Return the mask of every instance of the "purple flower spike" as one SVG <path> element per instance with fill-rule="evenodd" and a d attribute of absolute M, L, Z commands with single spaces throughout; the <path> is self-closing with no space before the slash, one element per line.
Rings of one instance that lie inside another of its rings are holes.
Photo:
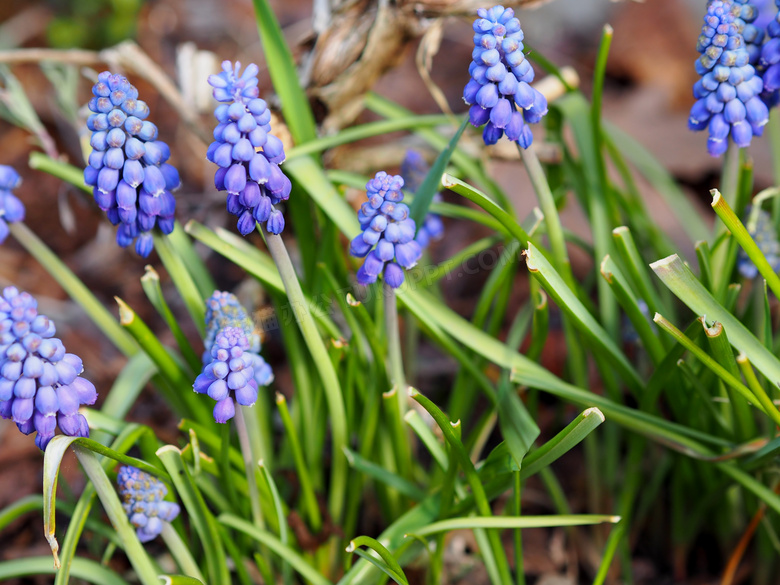
<path fill-rule="evenodd" d="M 66 352 L 62 342 L 54 336 L 55 328 L 51 320 L 37 312 L 37 302 L 32 296 L 13 287 L 6 287 L 0 297 L 0 416 L 14 421 L 21 432 L 28 434 L 37 430 L 36 445 L 43 451 L 53 437 L 58 424 L 63 433 L 70 436 L 89 437 L 89 429 L 85 418 L 78 412 L 79 406 L 94 404 L 98 395 L 93 384 L 80 376 L 83 369 L 81 358 Z"/>
<path fill-rule="evenodd" d="M 84 173 L 85 183 L 92 186 L 95 200 L 114 225 L 120 224 L 115 239 L 121 247 L 128 247 L 135 241 L 136 252 L 143 257 L 149 256 L 153 246 L 150 231 L 156 227 L 166 235 L 173 230 L 175 201 L 171 193 L 180 185 L 178 171 L 167 162 L 171 151 L 165 142 L 157 140 L 158 131 L 154 124 L 144 120 L 148 115 L 148 106 L 139 100 L 136 88 L 124 77 L 106 72 L 100 74 L 93 90 L 95 96 L 88 106 L 93 113 L 86 124 L 93 133 L 90 143 L 93 149 Z M 114 88 L 105 96 L 106 88 Z"/>
<path fill-rule="evenodd" d="M 408 207 L 402 203 L 404 180 L 401 176 L 391 176 L 382 171 L 366 184 L 368 201 L 361 207 L 358 217 L 363 232 L 351 241 L 350 252 L 354 257 L 365 257 L 364 263 L 358 271 L 357 280 L 360 285 L 365 286 L 376 281 L 379 274 L 383 274 L 388 285 L 398 289 L 404 279 L 402 267 L 411 268 L 416 264 L 422 253 L 421 245 L 413 239 L 415 234 L 415 223 L 408 215 Z"/>
<path fill-rule="evenodd" d="M 233 293 L 215 291 L 206 303 L 206 336 L 204 343 L 206 349 L 202 358 L 204 366 L 202 372 L 196 379 L 193 385 L 195 392 L 208 395 L 217 402 L 214 409 L 214 417 L 217 422 L 224 423 L 235 415 L 234 400 L 245 406 L 251 406 L 256 402 L 259 388 L 270 385 L 274 377 L 271 368 L 259 354 L 260 348 L 260 339 L 252 321 Z"/>
<path fill-rule="evenodd" d="M 12 223 L 24 220 L 25 214 L 25 208 L 22 203 L 11 191 L 21 184 L 21 178 L 16 171 L 12 167 L 5 165 L 0 165 L 0 244 L 4 241 L 9 232 L 8 223 Z"/>
<path fill-rule="evenodd" d="M 729 136 L 738 147 L 749 146 L 753 135 L 760 135 L 768 119 L 768 110 L 760 105 L 757 98 L 768 90 L 751 63 L 765 63 L 758 58 L 760 41 L 763 35 L 751 24 L 755 17 L 755 8 L 751 6 L 749 0 L 737 0 L 729 1 L 713 0 L 708 3 L 701 34 L 697 43 L 697 50 L 701 55 L 694 65 L 701 78 L 694 86 L 693 93 L 697 100 L 691 109 L 688 127 L 697 132 L 708 128 L 709 136 L 707 144 L 708 152 L 713 156 L 719 156 L 727 150 Z"/>
<path fill-rule="evenodd" d="M 469 68 L 471 78 L 464 89 L 463 96 L 465 103 L 470 105 L 469 118 L 472 125 L 479 127 L 489 124 L 482 136 L 486 144 L 495 144 L 505 133 L 507 138 L 518 143 L 524 148 L 530 146 L 532 139 L 530 130 L 521 136 L 520 128 L 523 120 L 529 123 L 538 123 L 547 112 L 547 105 L 545 97 L 529 84 L 533 81 L 534 73 L 523 52 L 523 31 L 512 9 L 498 5 L 488 9 L 478 9 L 478 17 L 473 24 L 475 48 L 472 53 L 472 62 Z M 520 120 L 514 118 L 519 114 Z"/>
<path fill-rule="evenodd" d="M 215 185 L 218 190 L 226 190 L 229 195 L 239 195 L 238 199 L 232 200 L 228 197 L 228 211 L 238 217 L 237 227 L 242 235 L 247 235 L 256 229 L 255 222 L 265 223 L 267 231 L 277 235 L 284 230 L 284 219 L 280 211 L 268 208 L 289 198 L 291 187 L 290 181 L 279 168 L 279 164 L 286 158 L 281 140 L 271 134 L 270 112 L 265 101 L 258 97 L 257 65 L 250 64 L 241 75 L 239 62 L 223 61 L 221 74 L 209 76 L 208 82 L 214 88 L 213 95 L 220 104 L 215 110 L 215 116 L 219 123 L 214 132 L 215 141 L 208 147 L 207 158 L 220 167 L 216 172 Z"/>
<path fill-rule="evenodd" d="M 203 371 L 196 380 L 193 386 L 196 391 L 203 388 L 209 382 L 206 393 L 217 402 L 213 412 L 216 423 L 225 423 L 235 415 L 235 401 L 244 406 L 251 406 L 256 402 L 258 395 L 258 383 L 255 379 L 254 366 L 259 356 L 251 352 L 249 342 L 242 327 L 225 327 L 220 329 L 210 350 L 211 362 L 205 365 Z"/>
<path fill-rule="evenodd" d="M 122 505 L 131 523 L 137 530 L 137 536 L 141 542 L 147 542 L 152 540 L 162 532 L 164 522 L 171 522 L 177 517 L 180 511 L 178 504 L 163 500 L 167 493 L 167 489 L 164 484 L 153 476 L 136 468 L 128 466 L 124 466 L 119 469 L 117 476 L 118 490 L 122 500 Z"/>

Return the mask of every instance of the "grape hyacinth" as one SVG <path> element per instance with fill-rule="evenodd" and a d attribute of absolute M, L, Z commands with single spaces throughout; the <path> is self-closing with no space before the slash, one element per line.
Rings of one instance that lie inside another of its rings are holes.
<path fill-rule="evenodd" d="M 702 55 L 696 62 L 696 70 L 702 77 L 694 86 L 693 93 L 697 100 L 690 111 L 689 128 L 696 131 L 708 129 L 709 135 L 707 146 L 708 152 L 715 157 L 723 154 L 727 150 L 729 136 L 738 147 L 749 146 L 753 135 L 761 135 L 768 120 L 768 110 L 760 95 L 764 88 L 762 79 L 750 64 L 744 38 L 739 34 L 731 2 L 715 0 L 708 3 L 701 35 L 697 43 L 697 51 Z"/>
<path fill-rule="evenodd" d="M 745 224 L 751 236 L 776 273 L 780 269 L 780 243 L 773 223 L 770 214 L 762 209 L 751 211 L 752 207 L 747 207 L 746 212 L 749 219 Z M 745 252 L 740 248 L 737 260 L 737 269 L 743 277 L 749 280 L 755 278 L 759 275 L 758 269 Z"/>
<path fill-rule="evenodd" d="M 281 140 L 270 134 L 271 113 L 265 101 L 259 98 L 257 73 L 259 68 L 252 63 L 239 75 L 241 64 L 224 61 L 222 65 L 223 71 L 219 74 L 209 76 L 208 81 L 213 88 L 213 96 L 219 103 L 214 112 L 218 122 L 213 134 L 215 141 L 208 147 L 207 158 L 219 166 L 215 176 L 215 185 L 218 190 L 227 192 L 227 210 L 238 217 L 237 228 L 242 235 L 247 235 L 254 230 L 257 222 L 264 224 L 268 232 L 278 234 L 282 232 L 285 224 L 283 214 L 273 206 L 288 199 L 291 191 L 291 183 L 278 166 L 286 158 Z"/>
<path fill-rule="evenodd" d="M 399 175 L 392 176 L 381 170 L 366 186 L 368 201 L 363 204 L 358 213 L 358 218 L 362 232 L 351 241 L 350 252 L 354 257 L 366 257 L 365 261 L 357 273 L 357 280 L 360 285 L 365 286 L 376 281 L 379 274 L 383 272 L 385 281 L 392 288 L 399 288 L 405 279 L 403 268 L 409 269 L 416 265 L 422 253 L 421 245 L 414 240 L 416 228 L 414 220 L 409 217 L 409 207 L 402 203 L 404 179 Z"/>
<path fill-rule="evenodd" d="M 416 194 L 422 184 L 430 168 L 421 154 L 414 150 L 407 150 L 401 165 L 401 175 L 407 190 Z M 442 239 L 444 231 L 444 225 L 439 215 L 428 212 L 422 226 L 418 229 L 415 239 L 424 250 L 432 241 Z M 441 201 L 441 193 L 436 193 L 433 198 L 434 202 Z"/>
<path fill-rule="evenodd" d="M 66 353 L 63 343 L 55 337 L 55 325 L 49 318 L 38 313 L 36 300 L 28 293 L 19 291 L 14 287 L 6 287 L 0 298 L 0 417 L 13 420 L 25 435 L 37 430 L 35 443 L 43 451 L 54 436 L 57 424 L 65 435 L 88 438 L 89 430 L 85 417 L 78 412 L 80 405 L 93 405 L 98 395 L 93 384 L 80 376 L 83 369 L 82 361 L 77 355 Z"/>
<path fill-rule="evenodd" d="M 485 144 L 495 144 L 505 133 L 509 140 L 517 142 L 524 148 L 529 148 L 534 137 L 527 123 L 538 123 L 547 112 L 547 99 L 537 90 L 529 85 L 534 80 L 534 72 L 523 52 L 523 33 L 521 26 L 512 9 L 498 5 L 488 9 L 481 8 L 477 10 L 478 17 L 473 24 L 475 48 L 472 53 L 472 62 L 469 67 L 470 80 L 464 88 L 463 97 L 466 104 L 470 105 L 469 118 L 472 125 L 479 127 L 486 124 L 483 134 Z"/>
<path fill-rule="evenodd" d="M 94 96 L 87 107 L 94 113 L 87 119 L 87 126 L 92 133 L 90 143 L 92 147 L 84 173 L 84 183 L 93 187 L 94 200 L 106 214 L 113 225 L 118 225 L 116 240 L 121 247 L 127 247 L 135 241 L 135 252 L 144 257 L 148 256 L 153 246 L 151 230 L 158 227 L 163 234 L 170 234 L 174 227 L 175 200 L 171 192 L 181 186 L 178 171 L 166 161 L 170 158 L 170 150 L 167 144 L 159 140 L 157 127 L 147 119 L 150 111 L 146 103 L 138 99 L 138 91 L 126 78 L 106 72 L 100 73 L 92 91 Z"/>
<path fill-rule="evenodd" d="M 206 394 L 217 402 L 213 410 L 213 415 L 217 423 L 225 423 L 235 416 L 235 401 L 244 406 L 252 406 L 258 399 L 258 384 L 255 379 L 253 354 L 249 351 L 249 342 L 245 333 L 241 327 L 225 327 L 220 329 L 210 350 L 212 361 L 204 366 L 203 372 L 196 378 L 193 388 L 196 392 Z"/>
<path fill-rule="evenodd" d="M 780 81 L 780 0 L 775 0 L 775 4 L 778 8 L 774 16 L 767 25 L 766 31 L 767 35 L 767 40 L 761 49 L 761 53 L 757 67 L 761 71 L 764 84 L 764 91 L 762 95 L 763 100 L 769 108 L 778 104 L 779 99 Z"/>
<path fill-rule="evenodd" d="M 122 499 L 122 505 L 132 525 L 137 529 L 136 533 L 141 542 L 149 542 L 163 531 L 163 522 L 172 522 L 178 515 L 180 511 L 178 504 L 164 500 L 167 490 L 166 486 L 159 480 L 153 476 L 134 467 L 124 466 L 119 469 L 117 476 L 118 491 Z"/>
<path fill-rule="evenodd" d="M 16 188 L 21 184 L 21 178 L 17 172 L 12 167 L 5 165 L 0 165 L 0 244 L 4 242 L 9 233 L 8 223 L 12 223 L 22 221 L 25 215 L 25 208 L 22 203 L 11 191 Z"/>

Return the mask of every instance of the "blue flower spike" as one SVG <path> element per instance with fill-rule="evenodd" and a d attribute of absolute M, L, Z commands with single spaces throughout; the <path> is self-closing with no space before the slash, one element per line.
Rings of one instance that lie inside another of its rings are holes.
<path fill-rule="evenodd" d="M 92 147 L 84 173 L 85 184 L 92 186 L 95 201 L 106 214 L 113 225 L 118 225 L 116 240 L 121 247 L 127 247 L 135 242 L 135 251 L 144 258 L 149 255 L 153 246 L 151 231 L 156 227 L 164 234 L 170 234 L 174 227 L 175 201 L 172 192 L 180 186 L 179 172 L 167 162 L 171 153 L 167 143 L 158 140 L 158 128 L 148 120 L 149 109 L 146 103 L 138 99 L 138 91 L 125 77 L 107 72 L 99 73 L 98 82 L 92 87 L 93 96 L 88 105 L 93 114 L 87 119 L 87 127 L 92 133 L 90 143 Z"/>
<path fill-rule="evenodd" d="M 8 224 L 24 220 L 25 214 L 25 208 L 21 201 L 11 192 L 21 184 L 21 178 L 17 172 L 12 167 L 5 165 L 0 165 L 0 244 L 4 242 L 9 233 L 9 229 Z"/>
<path fill-rule="evenodd" d="M 688 124 L 690 129 L 696 131 L 707 129 L 709 134 L 707 149 L 712 156 L 719 156 L 727 150 L 729 137 L 739 147 L 748 147 L 753 136 L 762 134 L 764 125 L 768 122 L 768 108 L 760 96 L 764 88 L 764 83 L 749 61 L 750 57 L 733 9 L 735 5 L 730 2 L 715 0 L 708 3 L 701 34 L 697 43 L 697 50 L 701 55 L 695 64 L 697 73 L 703 77 L 693 87 L 694 96 L 697 100 L 691 110 Z"/>
<path fill-rule="evenodd" d="M 216 290 L 207 302 L 205 352 L 203 356 L 204 368 L 193 384 L 195 392 L 206 394 L 217 402 L 212 413 L 217 423 L 225 423 L 235 415 L 235 401 L 244 406 L 251 406 L 256 402 L 260 387 L 268 386 L 274 378 L 271 368 L 259 354 L 260 348 L 260 339 L 246 311 L 233 294 Z"/>
<path fill-rule="evenodd" d="M 257 73 L 259 68 L 252 63 L 240 74 L 241 64 L 224 60 L 221 73 L 209 76 L 208 81 L 213 88 L 213 96 L 220 103 L 214 113 L 218 123 L 213 134 L 214 140 L 207 150 L 207 158 L 219 167 L 215 175 L 215 187 L 220 191 L 227 191 L 227 208 L 230 213 L 238 217 L 237 228 L 244 237 L 254 230 L 257 222 L 264 224 L 268 232 L 278 234 L 282 232 L 285 224 L 283 214 L 273 206 L 288 199 L 291 191 L 291 184 L 278 165 L 285 160 L 283 144 L 279 138 L 270 134 L 271 113 L 265 101 L 259 98 Z"/>
<path fill-rule="evenodd" d="M 423 182 L 430 168 L 421 154 L 414 150 L 407 150 L 401 165 L 401 174 L 407 190 L 416 194 Z M 422 226 L 418 229 L 415 239 L 423 250 L 427 248 L 431 241 L 442 239 L 444 232 L 444 226 L 440 216 L 433 213 L 427 213 Z M 435 193 L 432 202 L 439 202 L 442 198 L 440 193 Z"/>
<path fill-rule="evenodd" d="M 163 500 L 168 491 L 164 484 L 153 476 L 134 467 L 124 466 L 119 469 L 117 476 L 118 491 L 122 499 L 122 506 L 131 523 L 136 529 L 137 536 L 141 542 L 147 542 L 152 540 L 162 532 L 165 522 L 172 522 L 180 512 L 178 504 Z"/>
<path fill-rule="evenodd" d="M 470 80 L 464 88 L 463 97 L 466 104 L 471 106 L 469 113 L 470 123 L 476 127 L 485 126 L 482 137 L 486 145 L 494 144 L 503 136 L 525 148 L 531 145 L 534 137 L 528 124 L 539 122 L 548 111 L 546 97 L 530 85 L 535 76 L 531 65 L 524 55 L 523 34 L 519 20 L 515 17 L 512 9 L 498 5 L 488 9 L 477 9 L 478 18 L 473 23 L 475 49 L 472 53 L 472 62 L 469 67 Z"/>
<path fill-rule="evenodd" d="M 47 316 L 38 313 L 36 300 L 28 293 L 19 291 L 14 287 L 6 287 L 0 297 L 0 417 L 13 420 L 24 435 L 37 431 L 35 444 L 43 451 L 54 436 L 57 424 L 65 435 L 88 438 L 89 430 L 86 419 L 78 411 L 80 405 L 94 405 L 98 395 L 93 384 L 80 376 L 83 370 L 82 360 L 77 356 L 66 352 L 63 343 L 55 337 L 55 325 Z"/>
<path fill-rule="evenodd" d="M 359 285 L 366 286 L 376 281 L 379 274 L 383 274 L 386 283 L 393 288 L 400 287 L 405 278 L 403 269 L 414 268 L 422 253 L 422 248 L 415 239 L 416 225 L 409 215 L 409 207 L 402 202 L 404 181 L 400 175 L 392 176 L 381 170 L 366 186 L 368 200 L 362 205 L 358 213 L 358 218 L 362 232 L 351 241 L 350 252 L 355 257 L 365 258 L 364 263 L 356 274 Z"/>

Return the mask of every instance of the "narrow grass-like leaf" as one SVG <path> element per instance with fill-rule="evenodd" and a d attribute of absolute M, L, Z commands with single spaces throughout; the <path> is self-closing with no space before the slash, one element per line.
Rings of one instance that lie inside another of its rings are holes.
<path fill-rule="evenodd" d="M 191 583 L 205 583 L 205 579 L 202 574 L 188 546 L 182 539 L 174 527 L 169 522 L 164 522 L 161 534 L 166 546 L 178 565 L 180 570 L 188 574 L 189 578 L 182 575 L 176 577 L 191 579 Z"/>
<path fill-rule="evenodd" d="M 273 507 L 276 513 L 279 530 L 279 538 L 282 545 L 289 546 L 289 535 L 285 510 L 284 505 L 272 476 L 267 466 L 266 467 L 261 459 L 258 464 L 269 491 L 272 497 Z M 284 577 L 283 579 L 284 583 L 291 583 L 290 566 L 287 562 L 283 562 L 282 570 Z"/>
<path fill-rule="evenodd" d="M 164 385 L 160 388 L 166 395 L 167 400 L 185 416 L 192 416 L 200 421 L 207 421 L 211 419 L 211 414 L 206 404 L 191 390 L 193 381 L 191 377 L 173 357 L 136 313 L 122 300 L 117 297 L 116 300 L 119 306 L 120 322 L 129 332 L 155 364 L 161 374 L 171 387 Z"/>
<path fill-rule="evenodd" d="M 346 549 L 346 552 L 358 554 L 376 566 L 400 585 L 408 585 L 408 581 L 401 566 L 389 550 L 378 541 L 368 536 L 361 536 L 352 539 Z M 376 553 L 380 558 L 378 559 L 369 554 L 360 554 L 364 551 L 357 550 L 359 546 L 364 546 Z"/>
<path fill-rule="evenodd" d="M 771 381 L 776 382 L 780 381 L 780 361 L 729 311 L 717 302 L 713 296 L 695 277 L 691 271 L 676 254 L 653 263 L 651 267 L 670 290 L 698 316 L 704 316 L 708 322 L 720 322 L 724 326 L 731 344 L 747 356 L 751 363 Z"/>
<path fill-rule="evenodd" d="M 162 293 L 159 274 L 152 266 L 147 265 L 145 274 L 141 279 L 142 286 L 147 297 L 160 315 L 165 321 L 174 336 L 181 352 L 192 372 L 198 372 L 201 368 L 201 361 L 184 334 L 180 326 L 178 321 L 170 309 Z"/>
<path fill-rule="evenodd" d="M 485 194 L 464 182 L 448 174 L 444 174 L 441 180 L 442 186 L 451 190 L 465 197 L 483 209 L 501 223 L 514 238 L 518 240 L 523 247 L 527 246 L 528 240 L 528 235 L 522 227 L 505 211 L 497 204 Z"/>
<path fill-rule="evenodd" d="M 434 163 L 429 170 L 425 178 L 415 194 L 414 200 L 411 205 L 410 210 L 410 216 L 416 223 L 418 227 L 423 225 L 425 217 L 433 199 L 434 195 L 439 189 L 444 172 L 466 127 L 469 122 L 468 117 L 464 119 L 447 146 L 439 155 Z"/>
<path fill-rule="evenodd" d="M 780 279 L 772 266 L 740 220 L 716 188 L 710 191 L 713 196 L 712 207 L 741 247 L 761 274 L 776 297 L 780 298 Z"/>
<path fill-rule="evenodd" d="M 168 242 L 171 248 L 174 252 L 183 262 L 195 283 L 202 299 L 206 299 L 210 297 L 216 286 L 210 272 L 201 258 L 196 251 L 192 240 L 188 237 L 183 228 L 178 222 L 175 222 L 173 232 L 167 236 Z"/>
<path fill-rule="evenodd" d="M 453 518 L 433 523 L 414 532 L 418 536 L 424 536 L 440 532 L 464 529 L 487 528 L 507 529 L 516 528 L 538 528 L 571 526 L 592 525 L 606 523 L 616 523 L 621 520 L 620 516 L 592 514 L 534 516 L 528 515 L 519 517 L 503 516 L 486 518 L 473 516 L 462 518 Z"/>
<path fill-rule="evenodd" d="M 93 452 L 82 444 L 76 443 L 73 448 L 78 459 L 92 483 L 111 522 L 120 537 L 127 555 L 142 585 L 158 585 L 157 571 L 137 537 L 136 530 L 130 523 L 119 499 L 105 471 Z M 50 485 L 52 495 L 56 490 L 56 473 L 64 451 L 78 438 L 61 436 L 53 438 L 47 447 L 44 466 L 51 474 L 45 482 Z M 56 547 L 52 545 L 52 550 L 55 555 L 55 562 L 57 562 Z M 49 518 L 53 517 L 53 510 L 50 511 Z M 53 539 L 53 532 L 48 533 Z M 50 464 L 45 464 L 48 458 Z M 53 504 L 53 494 L 50 500 Z"/>
<path fill-rule="evenodd" d="M 231 583 L 230 576 L 227 566 L 225 553 L 214 517 L 208 509 L 182 458 L 180 450 L 170 444 L 158 449 L 157 454 L 171 476 L 173 483 L 180 498 L 199 537 L 205 553 L 208 578 L 208 583 Z"/>
<path fill-rule="evenodd" d="M 335 134 L 315 139 L 294 147 L 286 151 L 287 161 L 303 156 L 319 153 L 333 147 L 354 142 L 379 135 L 405 130 L 448 125 L 452 124 L 452 118 L 445 115 L 437 114 L 435 115 L 415 115 L 367 123 L 346 128 Z"/>
<path fill-rule="evenodd" d="M 404 417 L 405 422 L 409 425 L 431 454 L 434 459 L 442 470 L 446 471 L 448 464 L 448 458 L 444 448 L 439 440 L 417 411 L 413 410 L 409 410 Z"/>
<path fill-rule="evenodd" d="M 166 237 L 154 231 L 153 235 L 155 248 L 174 284 L 201 336 L 205 334 L 205 300 L 201 294 L 192 276 L 189 272 L 183 260 L 178 254 Z"/>
<path fill-rule="evenodd" d="M 122 419 L 130 410 L 144 386 L 149 382 L 158 369 L 146 353 L 139 352 L 130 358 L 114 381 L 103 403 L 102 412 L 116 419 Z"/>
<path fill-rule="evenodd" d="M 296 65 L 275 14 L 267 0 L 253 0 L 258 29 L 270 75 L 275 90 L 279 96 L 285 120 L 296 143 L 302 144 L 316 138 L 316 125 L 308 100 L 298 78 Z"/>
<path fill-rule="evenodd" d="M 39 495 L 29 495 L 14 502 L 0 511 L 0 532 L 12 522 L 21 516 L 30 512 L 43 510 L 43 498 Z"/>
<path fill-rule="evenodd" d="M 378 481 L 395 489 L 399 492 L 415 501 L 420 501 L 425 498 L 426 493 L 408 480 L 395 473 L 392 472 L 377 464 L 366 459 L 359 454 L 345 446 L 344 452 L 351 466 L 360 472 Z"/>
<path fill-rule="evenodd" d="M 123 329 L 116 319 L 73 272 L 66 266 L 58 256 L 48 248 L 44 242 L 23 223 L 19 222 L 10 224 L 9 228 L 12 235 L 47 271 L 60 285 L 71 298 L 82 307 L 85 312 L 95 324 L 117 348 L 128 357 L 138 352 L 138 347 L 131 336 Z"/>
<path fill-rule="evenodd" d="M 302 449 L 297 430 L 294 425 L 287 406 L 286 399 L 281 393 L 276 393 L 276 402 L 292 453 L 298 475 L 301 493 L 301 498 L 310 526 L 314 532 L 319 532 L 322 526 L 322 518 L 311 478 Z"/>
<path fill-rule="evenodd" d="M 448 444 L 452 448 L 472 490 L 477 508 L 480 514 L 485 517 L 491 517 L 492 513 L 484 488 L 463 444 L 455 432 L 450 422 L 441 410 L 432 402 L 411 387 L 409 391 L 411 397 L 425 408 L 435 421 L 441 430 Z M 492 553 L 494 562 L 497 566 L 498 572 L 503 582 L 507 582 L 511 579 L 507 559 L 498 534 L 491 530 L 487 536 L 491 548 L 482 551 L 486 556 L 489 549 Z"/>
<path fill-rule="evenodd" d="M 634 164 L 639 171 L 663 198 L 675 217 L 684 219 L 680 225 L 693 244 L 697 241 L 710 239 L 709 229 L 702 217 L 702 213 L 688 198 L 669 173 L 648 150 L 627 133 L 609 123 L 604 122 L 605 140 L 611 141 L 620 152 Z"/>
<path fill-rule="evenodd" d="M 4 582 L 12 579 L 29 576 L 46 575 L 56 575 L 57 569 L 52 565 L 51 557 L 45 556 L 21 558 L 0 562 L 0 581 Z M 127 581 L 113 571 L 94 561 L 77 558 L 72 561 L 71 573 L 74 577 L 96 585 L 129 585 Z M 153 585 L 159 585 L 158 581 Z"/>
<path fill-rule="evenodd" d="M 542 283 L 546 291 L 556 302 L 560 308 L 570 315 L 583 336 L 588 339 L 604 352 L 616 368 L 624 380 L 637 396 L 641 395 L 643 384 L 641 378 L 624 354 L 608 334 L 568 287 L 546 258 L 533 244 L 529 242 L 526 258 L 529 271 Z"/>
<path fill-rule="evenodd" d="M 342 450 L 348 443 L 348 431 L 342 390 L 340 381 L 317 329 L 310 311 L 306 309 L 305 298 L 288 253 L 280 236 L 263 232 L 270 253 L 277 266 L 299 328 L 311 355 L 321 379 L 329 412 L 332 437 L 332 464 L 331 483 L 329 493 L 329 511 L 336 522 L 341 521 L 346 493 L 348 471 L 347 462 Z"/>
<path fill-rule="evenodd" d="M 601 274 L 608 283 L 619 303 L 626 313 L 643 344 L 656 365 L 660 364 L 666 354 L 663 345 L 651 327 L 648 317 L 639 306 L 629 286 L 625 277 L 608 254 L 603 260 L 600 269 Z"/>
<path fill-rule="evenodd" d="M 548 466 L 578 444 L 596 428 L 605 421 L 604 414 L 597 408 L 588 408 L 579 415 L 561 431 L 540 447 L 532 451 L 526 456 L 521 469 L 521 477 L 524 479 L 536 473 L 543 468 Z"/>
<path fill-rule="evenodd" d="M 161 585 L 203 585 L 202 581 L 198 579 L 184 575 L 160 575 L 160 581 Z"/>
<path fill-rule="evenodd" d="M 332 585 L 332 583 L 311 566 L 302 556 L 289 546 L 285 546 L 279 539 L 266 531 L 262 531 L 245 520 L 230 514 L 221 514 L 217 520 L 222 524 L 245 534 L 259 543 L 266 546 L 281 558 L 288 562 L 293 569 L 313 585 Z"/>
<path fill-rule="evenodd" d="M 634 289 L 647 304 L 651 315 L 666 307 L 652 284 L 648 270 L 648 264 L 642 259 L 631 232 L 627 226 L 620 226 L 612 230 L 613 241 L 625 268 L 628 272 L 627 276 Z"/>

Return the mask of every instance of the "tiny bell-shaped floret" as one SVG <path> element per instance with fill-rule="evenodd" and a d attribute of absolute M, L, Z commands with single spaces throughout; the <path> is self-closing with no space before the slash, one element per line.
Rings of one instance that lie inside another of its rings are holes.
<path fill-rule="evenodd" d="M 5 165 L 0 165 L 0 244 L 7 238 L 9 231 L 8 224 L 24 220 L 25 214 L 25 208 L 21 201 L 11 192 L 21 184 L 21 178 L 17 172 L 12 167 Z"/>
<path fill-rule="evenodd" d="M 153 476 L 134 467 L 124 466 L 119 469 L 117 476 L 118 490 L 121 497 L 123 508 L 131 523 L 136 529 L 136 534 L 141 542 L 147 542 L 152 540 L 161 533 L 166 522 L 172 522 L 181 511 L 177 503 L 164 500 L 168 490 L 163 483 Z"/>

